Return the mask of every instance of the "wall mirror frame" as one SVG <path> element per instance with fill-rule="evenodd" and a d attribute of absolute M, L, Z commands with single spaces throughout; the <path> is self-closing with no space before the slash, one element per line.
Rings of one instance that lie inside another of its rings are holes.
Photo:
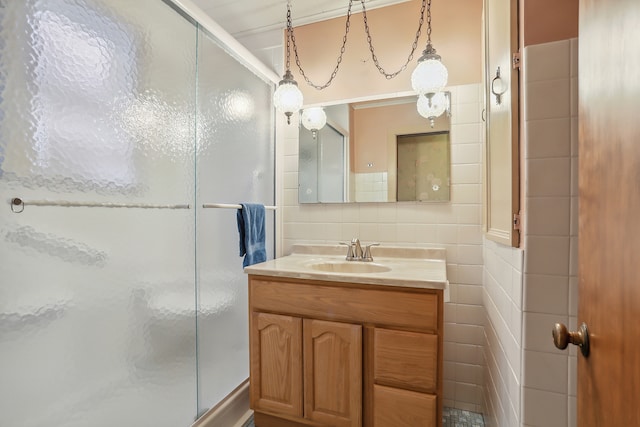
<path fill-rule="evenodd" d="M 299 203 L 428 202 L 450 202 L 451 145 L 450 140 L 450 114 L 446 113 L 434 120 L 433 128 L 429 120 L 419 115 L 416 108 L 417 96 L 411 92 L 380 98 L 346 100 L 324 107 L 327 114 L 327 125 L 313 137 L 311 132 L 300 125 L 299 134 Z M 402 152 L 398 156 L 399 139 Z M 397 190 L 399 181 L 402 186 Z"/>

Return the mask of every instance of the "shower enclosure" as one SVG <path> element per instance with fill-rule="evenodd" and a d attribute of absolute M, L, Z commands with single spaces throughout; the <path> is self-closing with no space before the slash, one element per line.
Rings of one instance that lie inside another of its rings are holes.
<path fill-rule="evenodd" d="M 203 203 L 274 203 L 274 131 L 271 101 L 273 83 L 244 66 L 243 58 L 170 3 L 159 0 L 0 0 L 0 426 L 9 427 L 188 426 L 197 416 L 213 406 L 248 377 L 248 331 L 246 280 L 239 255 L 235 209 L 202 209 Z M 274 257 L 274 211 L 267 211 L 267 256 Z M 16 197 L 24 203 L 9 204 Z"/>

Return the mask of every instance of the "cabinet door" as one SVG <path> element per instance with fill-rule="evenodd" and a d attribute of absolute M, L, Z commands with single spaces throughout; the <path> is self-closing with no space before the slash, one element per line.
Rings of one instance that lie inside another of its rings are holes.
<path fill-rule="evenodd" d="M 519 71 L 512 66 L 513 53 L 518 52 L 518 31 L 517 27 L 518 13 L 518 0 L 485 0 L 485 57 L 486 121 L 485 175 L 486 179 L 485 204 L 485 225 L 486 237 L 506 245 L 517 247 L 519 243 L 519 232 L 516 226 L 514 215 L 519 214 L 520 198 L 519 169 Z"/>
<path fill-rule="evenodd" d="M 361 425 L 362 413 L 362 333 L 361 326 L 348 324 L 308 319 L 304 319 L 304 400 L 305 418 L 325 424 L 338 427 L 353 427 Z"/>
<path fill-rule="evenodd" d="M 250 372 L 251 381 L 250 386 L 250 397 L 252 409 L 302 417 L 302 319 L 294 317 L 253 312 L 251 317 L 250 334 L 250 351 L 251 355 Z"/>

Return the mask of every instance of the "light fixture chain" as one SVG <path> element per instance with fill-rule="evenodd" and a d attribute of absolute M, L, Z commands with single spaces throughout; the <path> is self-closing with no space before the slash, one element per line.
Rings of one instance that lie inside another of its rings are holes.
<path fill-rule="evenodd" d="M 302 68 L 298 53 L 293 27 L 291 26 L 290 13 L 290 9 L 288 5 L 288 31 L 290 31 L 292 41 L 296 64 L 297 65 L 301 75 L 309 85 L 318 90 L 322 90 L 328 87 L 332 82 L 336 76 L 343 58 L 346 47 L 347 40 L 350 27 L 350 22 L 353 0 L 349 0 L 348 9 L 345 26 L 345 32 L 339 56 L 336 65 L 327 82 L 323 85 L 316 85 L 309 79 Z"/>
<path fill-rule="evenodd" d="M 367 40 L 373 61 L 378 71 L 388 79 L 392 79 L 406 69 L 409 63 L 413 58 L 415 51 L 417 48 L 418 42 L 424 22 L 424 14 L 426 6 L 426 0 L 422 0 L 422 4 L 421 9 L 419 23 L 415 38 L 413 42 L 411 51 L 407 58 L 406 62 L 402 65 L 400 69 L 392 73 L 387 73 L 380 64 L 376 55 L 369 29 L 365 5 L 365 0 L 360 0 L 363 8 L 363 17 L 365 29 L 367 36 Z M 428 30 L 430 33 L 430 25 Z M 429 6 L 431 1 L 429 0 Z"/>
<path fill-rule="evenodd" d="M 286 70 L 289 71 L 290 69 L 290 48 L 292 32 L 292 26 L 291 15 L 290 2 L 288 2 L 287 5 L 287 25 L 286 58 Z"/>
<path fill-rule="evenodd" d="M 428 0 L 427 9 L 427 45 L 431 44 L 431 34 L 432 30 L 431 25 L 431 0 Z M 424 0 L 423 2 L 423 12 L 424 10 Z"/>

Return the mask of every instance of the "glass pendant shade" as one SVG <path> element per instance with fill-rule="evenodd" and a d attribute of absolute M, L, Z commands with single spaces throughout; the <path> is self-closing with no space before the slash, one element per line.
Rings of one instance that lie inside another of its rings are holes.
<path fill-rule="evenodd" d="M 302 93 L 299 89 L 296 82 L 288 69 L 283 79 L 280 81 L 278 87 L 274 93 L 273 100 L 275 108 L 280 112 L 283 112 L 287 117 L 287 123 L 290 124 L 290 118 L 293 113 L 299 111 L 303 103 L 303 97 Z"/>
<path fill-rule="evenodd" d="M 417 107 L 418 113 L 431 121 L 431 126 L 434 127 L 434 120 L 445 112 L 448 106 L 448 101 L 444 92 L 439 92 L 435 93 L 429 93 L 425 95 L 418 95 Z"/>
<path fill-rule="evenodd" d="M 418 60 L 418 64 L 412 73 L 411 80 L 413 90 L 419 95 L 430 93 L 436 93 L 440 91 L 447 85 L 448 77 L 448 71 L 441 61 L 441 57 L 435 53 L 435 49 L 429 43 L 426 49 L 423 53 L 423 56 Z"/>
<path fill-rule="evenodd" d="M 312 131 L 314 138 L 318 130 L 320 130 L 326 123 L 327 117 L 322 107 L 312 107 L 303 110 L 301 117 L 301 121 L 303 126 L 308 130 Z"/>

